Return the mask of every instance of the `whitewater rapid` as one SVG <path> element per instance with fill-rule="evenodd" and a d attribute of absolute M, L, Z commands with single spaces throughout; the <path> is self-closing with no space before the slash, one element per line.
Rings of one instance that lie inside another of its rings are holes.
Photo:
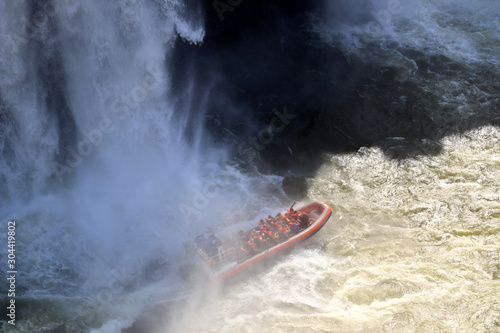
<path fill-rule="evenodd" d="M 389 159 L 380 148 L 364 148 L 354 154 L 324 156 L 325 163 L 316 176 L 307 180 L 309 198 L 321 197 L 331 205 L 335 213 L 326 226 L 306 244 L 255 273 L 224 289 L 207 304 L 196 304 L 180 317 L 171 318 L 171 332 L 348 332 L 359 331 L 382 332 L 494 332 L 499 330 L 500 304 L 498 298 L 500 271 L 499 220 L 500 132 L 497 127 L 488 126 L 462 134 L 448 137 L 442 142 L 442 151 L 437 156 L 425 156 L 399 161 Z M 393 141 L 405 141 L 401 137 Z"/>
<path fill-rule="evenodd" d="M 414 82 L 437 97 L 439 109 L 428 110 L 430 116 L 457 127 L 439 140 L 398 137 L 388 137 L 371 147 L 361 147 L 356 153 L 324 154 L 322 167 L 313 175 L 305 178 L 307 193 L 305 199 L 320 198 L 332 206 L 334 213 L 327 225 L 307 244 L 220 291 L 209 303 L 197 301 L 172 315 L 167 312 L 163 327 L 172 332 L 498 332 L 500 328 L 500 202 L 500 132 L 498 128 L 498 40 L 498 2 L 490 1 L 445 3 L 440 1 L 399 2 L 405 10 L 391 12 L 387 2 L 377 1 L 376 8 L 368 18 L 353 25 L 354 15 L 333 22 L 325 21 L 315 27 L 323 39 L 344 52 L 346 62 L 361 60 L 381 67 L 392 66 L 397 68 L 396 80 Z M 457 120 L 473 123 L 485 111 L 496 115 L 492 122 L 460 133 Z M 378 24 L 374 14 L 386 19 L 375 35 L 367 26 Z M 443 55 L 459 64 L 454 68 L 439 58 Z M 371 94 L 386 94 L 386 91 L 371 89 Z M 425 59 L 438 62 L 435 67 L 429 66 Z"/>
<path fill-rule="evenodd" d="M 171 55 L 179 38 L 188 44 L 204 44 L 203 13 L 182 1 L 109 2 L 71 0 L 37 5 L 29 1 L 1 2 L 0 67 L 1 116 L 0 121 L 0 221 L 17 220 L 18 324 L 14 329 L 2 322 L 4 332 L 335 332 L 491 332 L 500 331 L 500 252 L 499 243 L 500 115 L 489 123 L 479 116 L 484 113 L 498 114 L 499 60 L 498 3 L 492 0 L 447 2 L 438 0 L 406 1 L 369 1 L 371 13 L 364 7 L 330 1 L 321 17 L 312 17 L 309 31 L 327 46 L 342 52 L 346 66 L 364 64 L 383 73 L 394 68 L 394 81 L 409 82 L 434 98 L 427 106 L 426 94 L 398 96 L 408 115 L 423 109 L 434 124 L 438 123 L 436 139 L 393 136 L 346 154 L 323 153 L 319 169 L 301 177 L 306 195 L 299 200 L 321 199 L 329 204 L 335 213 L 325 227 L 305 244 L 226 285 L 207 292 L 186 290 L 177 273 L 184 245 L 208 226 L 216 231 L 239 227 L 287 207 L 295 198 L 282 187 L 283 175 L 264 175 L 229 155 L 230 148 L 216 145 L 204 128 L 205 97 L 196 95 L 190 75 L 186 72 L 186 90 L 178 90 L 172 79 Z M 379 75 L 357 92 L 365 100 L 388 94 Z M 8 249 L 1 247 L 0 266 L 3 270 Z M 3 305 L 6 284 L 0 284 Z M 183 105 L 190 112 L 179 112 L 177 105 Z"/>

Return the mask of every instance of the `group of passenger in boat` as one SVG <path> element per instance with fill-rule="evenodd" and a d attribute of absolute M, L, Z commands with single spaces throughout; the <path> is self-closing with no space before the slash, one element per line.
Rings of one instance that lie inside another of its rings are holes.
<path fill-rule="evenodd" d="M 238 231 L 238 238 L 223 244 L 219 238 L 212 234 L 207 235 L 202 234 L 195 238 L 194 242 L 197 249 L 208 260 L 207 265 L 213 269 L 217 262 L 222 262 L 227 259 L 232 260 L 241 261 L 271 247 L 280 243 L 297 234 L 309 226 L 312 220 L 307 212 L 303 211 L 294 210 L 292 205 L 285 214 L 278 213 L 275 217 L 270 216 L 257 222 L 258 226 L 246 232 L 242 231 Z M 194 249 L 186 245 L 186 249 L 188 252 Z"/>
<path fill-rule="evenodd" d="M 238 233 L 238 241 L 240 246 L 239 253 L 242 258 L 252 256 L 259 252 L 267 249 L 282 242 L 292 236 L 298 233 L 309 226 L 310 222 L 310 218 L 307 213 L 294 210 L 292 205 L 285 214 L 278 213 L 274 218 L 270 215 L 266 218 L 258 221 L 258 226 L 246 232 L 240 231 Z"/>

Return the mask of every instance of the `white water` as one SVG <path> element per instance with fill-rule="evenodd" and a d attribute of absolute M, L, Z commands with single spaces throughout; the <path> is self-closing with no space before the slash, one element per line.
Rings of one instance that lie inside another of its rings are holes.
<path fill-rule="evenodd" d="M 49 15 L 55 17 L 60 29 L 55 40 L 44 25 L 36 29 L 37 37 L 27 41 L 16 37 L 28 20 L 26 2 L 1 2 L 2 24 L 0 69 L 1 95 L 14 118 L 4 130 L 11 134 L 15 157 L 0 160 L 0 171 L 7 181 L 0 213 L 1 220 L 18 220 L 18 258 L 23 298 L 42 310 L 19 324 L 18 331 L 35 331 L 44 328 L 87 329 L 108 333 L 130 325 L 142 310 L 155 303 L 178 297 L 172 257 L 203 226 L 225 222 L 232 217 L 227 208 L 245 206 L 249 217 L 266 215 L 280 208 L 279 177 L 251 177 L 226 164 L 225 152 L 203 144 L 201 129 L 193 146 L 182 141 L 185 119 L 174 117 L 168 94 L 169 73 L 165 69 L 165 61 L 177 36 L 196 44 L 203 40 L 202 17 L 187 15 L 181 1 L 129 2 L 113 5 L 96 1 L 60 1 Z M 364 148 L 357 153 L 327 157 L 316 177 L 308 179 L 308 198 L 322 198 L 334 207 L 335 215 L 321 232 L 305 245 L 207 298 L 190 297 L 187 309 L 174 310 L 158 319 L 157 331 L 192 332 L 499 332 L 500 305 L 497 297 L 499 286 L 499 133 L 497 128 L 486 127 L 443 139 L 440 155 L 416 157 L 399 162 L 386 157 L 378 147 Z M 326 40 L 343 36 L 348 43 L 354 38 L 373 38 L 378 43 L 394 41 L 432 53 L 441 53 L 469 66 L 487 63 L 498 64 L 498 8 L 496 2 L 486 0 L 471 4 L 461 1 L 452 8 L 440 1 L 403 2 L 404 11 L 376 37 L 363 35 L 365 22 L 336 31 L 323 31 Z M 65 76 L 65 97 L 75 117 L 78 144 L 106 118 L 115 126 L 70 173 L 64 173 L 62 182 L 53 173 L 52 159 L 58 152 L 60 139 L 56 117 L 45 109 L 46 88 L 37 76 L 37 69 L 51 51 L 59 51 Z M 192 204 L 196 193 L 215 178 L 225 185 L 210 201 L 210 208 L 199 209 L 205 218 L 189 223 L 179 218 L 179 204 Z M 457 100 L 454 91 L 464 91 L 466 83 L 437 82 L 433 88 L 446 92 L 442 100 L 464 108 L 466 103 L 483 105 L 473 97 L 494 92 L 471 86 L 468 94 Z M 128 107 L 130 113 L 120 119 L 123 98 L 143 92 Z M 395 51 L 390 59 L 410 69 L 414 66 Z M 353 52 L 372 61 L 380 56 L 359 48 Z M 36 51 L 38 38 L 43 41 L 43 51 Z M 9 139 L 2 135 L 2 152 Z M 375 8 L 387 8 L 382 0 Z"/>
<path fill-rule="evenodd" d="M 182 241 L 189 241 L 207 226 L 227 223 L 231 217 L 228 205 L 265 208 L 253 193 L 271 191 L 276 194 L 274 178 L 252 180 L 225 163 L 225 151 L 213 147 L 204 138 L 200 122 L 191 145 L 184 141 L 184 131 L 191 112 L 175 114 L 169 94 L 170 77 L 166 69 L 175 40 L 179 37 L 190 43 L 201 43 L 204 35 L 202 13 L 188 12 L 182 1 L 167 0 L 146 2 L 65 1 L 37 11 L 37 16 L 29 17 L 29 2 L 1 3 L 2 20 L 1 95 L 9 118 L 2 122 L 1 150 L 5 157 L 0 159 L 2 188 L 1 221 L 15 219 L 17 223 L 17 301 L 41 310 L 18 318 L 16 331 L 38 331 L 41 327 L 76 332 L 100 328 L 105 332 L 129 325 L 144 308 L 156 302 L 179 297 L 177 289 L 179 257 L 183 252 Z M 50 85 L 59 85 L 74 121 L 74 132 L 64 133 L 60 128 L 58 116 L 45 105 Z M 38 74 L 55 57 L 62 82 L 44 82 Z M 181 205 L 192 208 L 183 216 L 180 209 Z M 3 266 L 7 248 L 1 249 Z M 57 31 L 47 23 L 54 19 Z"/>
<path fill-rule="evenodd" d="M 17 223 L 18 300 L 46 303 L 42 308 L 57 308 L 57 316 L 49 310 L 17 322 L 17 329 L 30 331 L 39 326 L 54 327 L 82 317 L 74 326 L 83 329 L 99 326 L 115 314 L 136 312 L 145 306 L 145 300 L 158 293 L 156 289 L 147 289 L 123 299 L 124 290 L 132 292 L 177 272 L 175 256 L 182 247 L 181 242 L 189 239 L 204 225 L 213 223 L 223 196 L 211 199 L 211 210 L 199 208 L 207 220 L 180 219 L 179 206 L 182 202 L 191 205 L 197 194 L 192 189 L 203 189 L 209 171 L 220 173 L 224 153 L 202 143 L 201 125 L 191 146 L 183 140 L 185 116 L 175 117 L 169 98 L 169 73 L 164 69 L 175 39 L 180 37 L 191 43 L 200 43 L 204 36 L 202 16 L 186 12 L 182 2 L 173 1 L 104 3 L 100 1 L 66 1 L 38 11 L 39 22 L 29 15 L 28 1 L 0 3 L 2 14 L 1 94 L 10 118 L 2 123 L 1 149 L 7 156 L 1 159 L 2 195 L 1 220 L 15 219 Z M 56 115 L 45 106 L 49 85 L 60 85 L 75 123 L 76 133 L 61 133 Z M 39 69 L 47 66 L 49 58 L 59 56 L 58 67 L 65 82 L 43 82 L 38 75 Z M 51 30 L 48 19 L 56 21 L 57 31 Z M 2 248 L 2 268 L 6 257 L 6 248 Z M 76 141 L 62 144 L 72 134 Z M 24 31 L 29 31 L 28 37 L 19 36 Z M 61 305 L 58 301 L 59 297 L 67 297 Z M 58 153 L 63 159 L 55 159 Z"/>
<path fill-rule="evenodd" d="M 180 194 L 167 191 L 165 187 L 178 188 L 182 192 L 182 185 L 198 173 L 189 148 L 182 145 L 180 138 L 182 130 L 171 121 L 172 111 L 166 96 L 168 76 L 164 69 L 164 59 L 176 35 L 177 26 L 187 25 L 172 10 L 168 10 L 169 17 L 160 18 L 154 4 L 142 5 L 130 3 L 117 6 L 103 4 L 98 1 L 59 3 L 42 14 L 55 18 L 60 32 L 55 37 L 47 31 L 47 25 L 39 26 L 36 37 L 28 40 L 17 37 L 20 22 L 30 18 L 11 15 L 10 34 L 3 34 L 2 38 L 13 44 L 10 57 L 17 60 L 14 67 L 10 61 L 3 63 L 2 71 L 11 80 L 2 84 L 2 95 L 15 120 L 9 124 L 18 131 L 14 144 L 15 158 L 3 162 L 2 172 L 7 180 L 8 197 L 18 199 L 34 194 L 35 199 L 23 208 L 16 206 L 8 212 L 8 217 L 17 218 L 33 232 L 31 223 L 46 223 L 49 234 L 59 227 L 67 228 L 85 243 L 88 251 L 96 251 L 107 260 L 117 260 L 111 253 L 117 249 L 117 244 L 142 244 L 141 237 L 146 237 L 161 225 L 154 226 L 160 216 L 166 219 L 168 210 L 160 207 L 157 212 L 145 212 L 151 201 L 168 202 Z M 55 117 L 44 106 L 46 88 L 37 76 L 37 66 L 46 66 L 45 54 L 51 55 L 60 52 L 61 68 L 67 83 L 63 86 L 68 105 L 75 119 L 77 141 L 62 147 L 63 151 L 57 151 L 65 133 L 59 134 Z M 63 159 L 60 173 L 54 168 L 53 160 L 56 153 L 68 156 L 68 148 L 79 153 L 78 157 Z M 202 39 L 202 27 L 193 27 L 190 38 L 194 43 Z M 56 250 L 69 255 L 86 255 L 81 251 L 68 251 L 63 247 Z M 129 108 L 120 99 L 127 96 L 132 100 Z M 39 38 L 45 44 L 38 50 L 35 38 Z M 25 14 L 29 10 L 21 8 L 16 14 Z M 163 2 L 163 6 L 172 7 L 175 3 Z M 135 207 L 123 205 L 134 201 Z M 57 177 L 49 177 L 55 172 Z M 53 241 L 49 235 L 47 242 Z"/>
<path fill-rule="evenodd" d="M 356 153 L 324 156 L 324 164 L 315 177 L 307 179 L 309 199 L 320 198 L 332 206 L 334 215 L 326 226 L 303 247 L 224 288 L 210 304 L 195 302 L 187 311 L 168 316 L 158 327 L 174 332 L 500 332 L 500 153 L 500 132 L 497 126 L 486 125 L 460 134 L 450 134 L 438 142 L 423 140 L 416 142 L 425 153 L 400 160 L 391 159 L 380 147 L 362 148 Z M 404 10 L 376 35 L 365 33 L 366 21 L 355 25 L 327 22 L 316 27 L 318 32 L 336 48 L 341 43 L 353 45 L 350 56 L 369 62 L 392 65 L 409 70 L 405 80 L 413 80 L 438 96 L 442 105 L 452 105 L 450 114 L 433 113 L 434 117 L 458 117 L 464 120 L 497 105 L 499 48 L 498 19 L 500 9 L 496 1 L 448 2 L 436 1 L 401 2 Z M 415 73 L 416 64 L 401 54 L 395 46 L 387 47 L 391 42 L 423 52 L 426 56 L 443 54 L 468 69 L 483 68 L 477 72 L 471 71 L 450 80 L 437 73 L 437 81 L 426 80 Z M 395 150 L 404 150 L 412 140 L 388 137 L 382 145 Z M 387 2 L 377 1 L 377 8 L 385 11 Z M 381 45 L 380 49 L 369 47 L 367 43 Z M 430 153 L 434 147 L 440 147 L 440 153 Z M 470 82 L 479 75 L 478 84 Z"/>
<path fill-rule="evenodd" d="M 326 226 L 303 247 L 299 248 L 225 288 L 208 304 L 196 304 L 181 316 L 176 314 L 166 320 L 174 324 L 160 323 L 158 327 L 168 327 L 171 332 L 487 332 L 500 332 L 500 306 L 498 295 L 500 284 L 500 185 L 500 133 L 499 128 L 489 126 L 461 135 L 451 136 L 443 140 L 443 152 L 437 156 L 424 156 L 399 162 L 387 158 L 379 148 L 364 148 L 353 154 L 325 156 L 325 164 L 314 178 L 308 180 L 308 198 L 324 198 L 336 212 Z"/>

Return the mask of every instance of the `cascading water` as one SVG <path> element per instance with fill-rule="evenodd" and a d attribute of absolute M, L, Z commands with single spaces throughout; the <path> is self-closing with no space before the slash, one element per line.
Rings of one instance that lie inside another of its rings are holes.
<path fill-rule="evenodd" d="M 197 129 L 196 142 L 188 145 L 183 138 L 186 120 L 182 113 L 176 114 L 168 95 L 170 80 L 166 67 L 175 39 L 179 37 L 190 43 L 200 43 L 204 37 L 203 18 L 195 9 L 188 12 L 183 1 L 116 2 L 84 1 L 44 1 L 1 2 L 2 22 L 1 94 L 0 171 L 1 220 L 17 220 L 17 258 L 19 275 L 17 283 L 18 317 L 18 330 L 36 331 L 37 327 L 60 327 L 86 329 L 97 326 L 103 318 L 96 314 L 117 302 L 122 290 L 137 290 L 139 286 L 167 276 L 171 271 L 172 258 L 191 229 L 199 226 L 179 217 L 179 204 L 192 201 L 194 189 L 203 186 L 199 163 L 221 156 L 215 149 L 204 155 L 210 147 L 202 144 L 201 124 Z M 42 308 L 39 316 L 30 310 L 32 305 Z M 77 308 L 70 311 L 65 303 Z M 68 296 L 62 305 L 57 302 Z"/>
<path fill-rule="evenodd" d="M 0 167 L 0 216 L 3 221 L 16 219 L 18 276 L 16 294 L 18 319 L 16 327 L 5 324 L 6 330 L 35 331 L 42 329 L 81 332 L 105 325 L 119 327 L 130 324 L 139 311 L 152 301 L 171 298 L 177 293 L 179 259 L 183 253 L 182 241 L 189 241 L 205 227 L 221 225 L 229 218 L 228 206 L 252 201 L 251 188 L 266 188 L 268 183 L 252 182 L 226 163 L 226 153 L 210 144 L 203 130 L 204 102 L 189 89 L 172 95 L 170 72 L 172 52 L 178 37 L 185 43 L 200 44 L 204 37 L 203 17 L 198 4 L 172 0 L 139 2 L 59 1 L 34 1 L 2 2 L 1 70 Z M 2 259 L 7 258 L 7 248 L 2 248 Z M 181 99 L 184 110 L 174 107 Z M 1 285 L 2 297 L 7 293 Z"/>
<path fill-rule="evenodd" d="M 440 0 L 406 1 L 317 1 L 318 6 L 290 1 L 233 2 L 221 20 L 216 8 L 193 1 L 169 0 L 112 2 L 67 0 L 59 1 L 0 1 L 0 204 L 1 238 L 7 239 L 3 221 L 16 220 L 16 327 L 1 321 L 4 332 L 252 332 L 369 332 L 498 331 L 500 307 L 496 295 L 499 280 L 498 215 L 498 104 L 498 4 L 493 0 L 445 2 Z M 183 245 L 206 227 L 237 230 L 239 222 L 270 214 L 290 200 L 281 188 L 282 177 L 253 172 L 252 163 L 266 166 L 259 158 L 244 164 L 230 152 L 259 152 L 281 171 L 294 163 L 305 173 L 291 172 L 288 193 L 302 193 L 304 201 L 320 198 L 333 206 L 335 215 L 312 241 L 212 295 L 194 296 L 184 290 L 178 272 Z M 281 111 L 286 104 L 293 121 L 267 143 L 266 132 L 275 107 Z M 7 307 L 7 283 L 0 283 L 1 307 Z M 0 268 L 6 273 L 7 247 L 1 244 Z M 347 153 L 332 154 L 339 145 L 348 146 Z M 239 21 L 241 13 L 259 16 Z"/>

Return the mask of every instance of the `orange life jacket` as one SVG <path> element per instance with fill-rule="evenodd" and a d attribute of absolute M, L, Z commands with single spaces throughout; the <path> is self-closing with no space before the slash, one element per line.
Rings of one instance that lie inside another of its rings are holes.
<path fill-rule="evenodd" d="M 248 241 L 247 243 L 250 247 L 256 251 L 258 250 L 256 243 L 253 241 Z"/>

